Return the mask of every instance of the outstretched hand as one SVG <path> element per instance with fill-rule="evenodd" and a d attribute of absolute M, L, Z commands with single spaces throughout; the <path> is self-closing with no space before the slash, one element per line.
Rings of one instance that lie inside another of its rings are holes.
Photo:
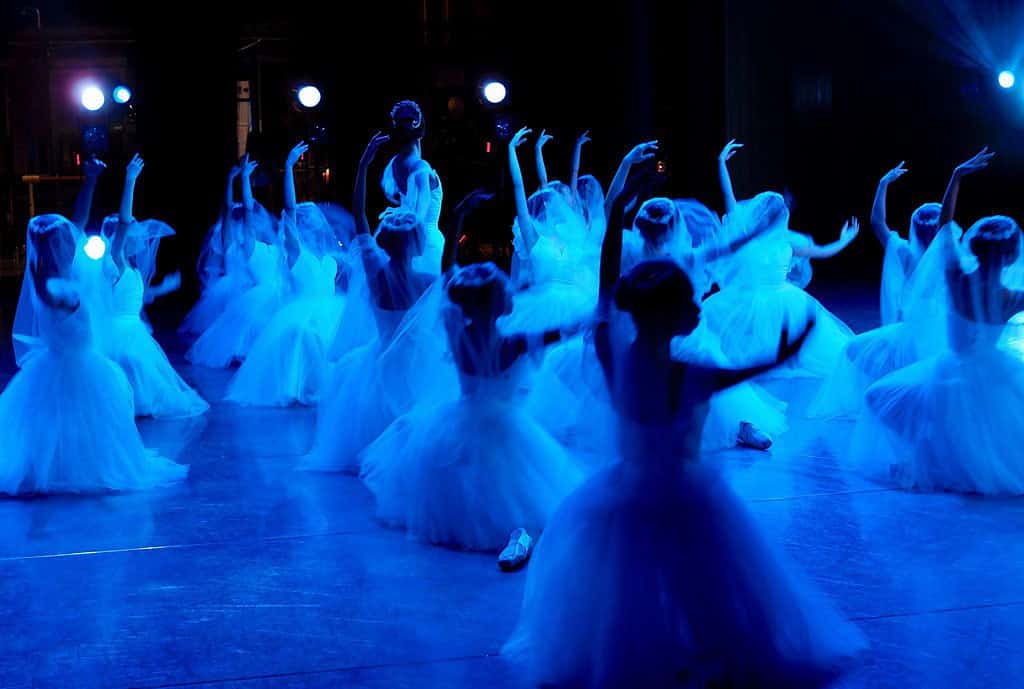
<path fill-rule="evenodd" d="M 592 140 L 590 137 L 590 130 L 586 130 L 579 136 L 577 140 L 575 145 L 577 149 L 581 149 L 584 145 L 591 142 Z"/>
<path fill-rule="evenodd" d="M 529 127 L 523 127 L 514 135 L 510 141 L 510 145 L 513 149 L 517 148 L 523 144 L 528 136 L 533 133 Z"/>
<path fill-rule="evenodd" d="M 305 153 L 309 150 L 309 146 L 304 141 L 300 141 L 289 153 L 286 160 L 286 166 L 290 168 L 295 166 Z"/>
<path fill-rule="evenodd" d="M 990 152 L 987 146 L 977 154 L 968 160 L 957 166 L 956 171 L 957 176 L 963 176 L 977 172 L 986 168 L 996 153 Z"/>
<path fill-rule="evenodd" d="M 886 173 L 881 180 L 881 184 L 887 185 L 896 180 L 908 172 L 908 171 L 904 166 L 906 161 L 901 161 L 896 167 Z"/>
<path fill-rule="evenodd" d="M 251 160 L 248 153 L 242 158 L 241 169 L 241 176 L 244 178 L 250 178 L 257 168 L 259 164 L 255 161 Z"/>
<path fill-rule="evenodd" d="M 228 180 L 233 180 L 242 174 L 242 167 L 239 165 L 235 165 L 230 168 L 228 175 Z"/>
<path fill-rule="evenodd" d="M 368 144 L 363 155 L 363 162 L 368 163 L 372 161 L 378 152 L 386 143 L 390 141 L 390 136 L 378 131 L 371 139 Z"/>
<path fill-rule="evenodd" d="M 83 172 L 86 177 L 92 179 L 96 179 L 106 170 L 107 166 L 103 161 L 95 157 L 90 157 L 85 160 L 82 165 Z"/>
<path fill-rule="evenodd" d="M 456 215 L 463 215 L 474 210 L 484 203 L 493 199 L 495 195 L 485 191 L 482 187 L 472 191 L 463 198 L 457 205 L 455 209 Z"/>
<path fill-rule="evenodd" d="M 535 144 L 537 150 L 541 149 L 548 143 L 553 140 L 554 137 L 546 133 L 546 129 L 543 129 Z"/>
<path fill-rule="evenodd" d="M 789 334 L 789 328 L 788 324 L 783 326 L 780 336 L 777 357 L 777 363 L 781 364 L 799 352 L 815 325 L 815 318 L 810 314 L 802 331 L 796 339 L 790 341 Z"/>
<path fill-rule="evenodd" d="M 167 274 L 160 286 L 168 291 L 176 291 L 181 287 L 182 281 L 181 273 L 177 271 L 168 275 Z"/>
<path fill-rule="evenodd" d="M 745 144 L 739 143 L 734 139 L 728 142 L 719 154 L 719 162 L 725 162 L 732 158 Z"/>
<path fill-rule="evenodd" d="M 625 161 L 631 165 L 635 165 L 652 159 L 657 155 L 659 142 L 656 140 L 639 144 L 632 149 L 626 156 Z"/>
<path fill-rule="evenodd" d="M 135 181 L 141 174 L 144 168 L 144 160 L 137 154 L 135 154 L 129 163 L 126 169 L 126 179 L 129 181 Z"/>
<path fill-rule="evenodd" d="M 855 239 L 859 232 L 859 222 L 857 218 L 852 217 L 843 224 L 840 235 L 840 241 L 847 245 Z"/>

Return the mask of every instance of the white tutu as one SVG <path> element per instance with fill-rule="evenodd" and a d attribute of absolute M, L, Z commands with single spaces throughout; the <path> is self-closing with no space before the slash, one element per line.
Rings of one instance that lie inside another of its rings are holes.
<path fill-rule="evenodd" d="M 851 460 L 870 476 L 912 490 L 980 493 L 990 495 L 1024 495 L 1024 457 L 1020 454 L 1024 443 L 1024 363 L 1020 352 L 1003 349 L 992 344 L 1002 330 L 1001 326 L 968 326 L 995 331 L 987 337 L 981 337 L 975 345 L 934 356 L 890 374 L 868 388 L 851 447 Z"/>
<path fill-rule="evenodd" d="M 232 300 L 252 286 L 252 282 L 243 259 L 239 257 L 237 248 L 232 248 L 228 254 L 226 274 L 207 280 L 199 299 L 184 319 L 179 329 L 182 334 L 198 335 L 206 331 L 221 314 Z"/>
<path fill-rule="evenodd" d="M 85 304 L 71 314 L 52 314 L 45 308 L 47 322 L 40 347 L 31 354 L 0 396 L 0 424 L 7 430 L 0 438 L 0 492 L 8 494 L 29 493 L 79 493 L 144 489 L 183 480 L 189 470 L 145 448 L 135 425 L 132 388 L 120 367 L 91 347 Z"/>
<path fill-rule="evenodd" d="M 254 343 L 246 359 L 231 381 L 226 399 L 243 405 L 266 406 L 288 406 L 294 403 L 314 404 L 318 401 L 329 370 L 328 349 L 335 336 L 345 304 L 345 298 L 334 294 L 336 262 L 328 257 L 319 261 L 305 250 L 291 269 L 301 297 L 288 301 L 270 321 Z"/>
<path fill-rule="evenodd" d="M 108 341 L 109 355 L 124 371 L 134 392 L 134 406 L 136 415 L 142 417 L 148 416 L 160 418 L 187 418 L 205 413 L 210 407 L 178 374 L 140 316 L 142 307 L 144 286 L 137 270 L 126 267 L 113 291 L 114 315 L 109 324 L 110 334 Z"/>
<path fill-rule="evenodd" d="M 757 532 L 751 515 L 721 477 L 700 464 L 673 462 L 658 471 L 627 460 L 602 470 L 568 498 L 549 521 L 530 563 L 520 622 L 502 653 L 519 662 L 535 685 L 605 689 L 645 687 L 700 686 L 709 679 L 730 687 L 787 689 L 823 686 L 836 677 L 864 644 L 857 632 L 784 565 Z"/>
<path fill-rule="evenodd" d="M 258 277 L 258 283 L 227 303 L 224 310 L 196 341 L 185 355 L 194 364 L 215 368 L 226 368 L 234 362 L 244 360 L 257 337 L 283 302 L 285 291 L 283 268 L 283 257 L 278 247 L 257 242 L 251 260 L 251 272 Z"/>
<path fill-rule="evenodd" d="M 406 529 L 412 537 L 432 543 L 474 550 L 494 551 L 503 547 L 511 530 L 522 526 L 532 533 L 539 532 L 561 500 L 577 485 L 583 476 L 563 449 L 522 410 L 520 396 L 516 394 L 515 369 L 529 365 L 520 361 L 503 379 L 470 379 L 471 391 L 454 401 L 428 403 L 397 419 L 362 455 L 362 477 L 376 498 L 379 517 L 386 523 Z"/>

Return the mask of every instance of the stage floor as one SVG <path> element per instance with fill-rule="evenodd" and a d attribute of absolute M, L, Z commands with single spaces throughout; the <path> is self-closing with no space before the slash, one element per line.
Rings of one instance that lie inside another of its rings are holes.
<path fill-rule="evenodd" d="M 192 467 L 188 483 L 176 488 L 119 496 L 0 500 L 0 688 L 159 687 L 294 689 L 301 687 L 457 687 L 498 689 L 523 685 L 496 653 L 515 622 L 525 576 L 500 574 L 493 555 L 466 554 L 420 544 L 374 522 L 371 495 L 354 477 L 294 471 L 297 459 L 310 446 L 315 414 L 306 409 L 252 410 L 216 402 L 208 417 L 192 423 L 141 423 L 146 442 Z M 804 386 L 792 408 L 791 429 L 769 454 L 735 450 L 722 456 L 734 486 L 748 501 L 764 528 L 867 635 L 872 645 L 865 665 L 841 687 L 1006 688 L 1024 685 L 1024 500 L 986 500 L 949 495 L 910 495 L 869 483 L 841 466 L 835 449 L 850 427 L 801 421 L 802 407 L 812 390 Z M 221 398 L 229 373 L 188 367 L 181 359 L 182 345 L 171 337 L 165 340 L 179 370 L 211 401 Z M 861 329 L 873 319 L 870 293 L 846 291 L 824 295 L 826 303 Z"/>

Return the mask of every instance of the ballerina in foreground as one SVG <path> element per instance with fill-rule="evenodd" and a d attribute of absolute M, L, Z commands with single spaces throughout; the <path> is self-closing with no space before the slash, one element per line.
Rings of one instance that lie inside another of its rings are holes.
<path fill-rule="evenodd" d="M 771 369 L 797 353 L 811 326 L 792 342 L 782 330 L 776 358 L 745 369 L 724 369 L 699 361 L 676 361 L 669 352 L 672 338 L 690 331 L 699 323 L 691 281 L 676 263 L 663 260 L 641 263 L 616 286 L 621 250 L 622 204 L 615 204 L 604 243 L 596 345 L 618 416 L 620 461 L 597 474 L 570 495 L 549 521 L 530 564 L 519 624 L 502 652 L 520 663 L 536 686 L 598 689 L 724 686 L 748 689 L 821 687 L 839 676 L 864 643 L 858 632 L 791 570 L 781 555 L 766 543 L 744 505 L 716 470 L 700 461 L 700 431 L 713 393 Z M 631 342 L 619 337 L 607 321 L 612 299 L 634 319 L 637 337 Z"/>

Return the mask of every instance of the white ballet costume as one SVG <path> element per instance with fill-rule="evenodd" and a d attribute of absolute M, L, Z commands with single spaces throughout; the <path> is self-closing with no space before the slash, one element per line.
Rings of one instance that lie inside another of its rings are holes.
<path fill-rule="evenodd" d="M 134 393 L 134 407 L 137 417 L 184 418 L 197 416 L 206 412 L 210 406 L 177 373 L 141 317 L 145 290 L 139 271 L 127 265 L 113 286 L 112 315 L 109 325 L 108 355 L 124 370 Z"/>
<path fill-rule="evenodd" d="M 814 318 L 814 327 L 799 353 L 765 377 L 825 377 L 837 363 L 853 331 L 810 295 L 787 280 L 793 254 L 788 229 L 772 230 L 748 243 L 726 260 L 721 290 L 705 299 L 702 305 L 702 318 L 719 339 L 723 353 L 730 361 L 763 361 L 773 359 L 777 353 L 780 334 L 785 327 L 793 337 L 802 332 L 809 319 Z"/>
<path fill-rule="evenodd" d="M 491 377 L 460 373 L 462 395 L 456 399 L 441 402 L 427 401 L 396 420 L 362 453 L 362 478 L 376 498 L 378 517 L 387 524 L 404 529 L 414 539 L 445 546 L 480 551 L 496 551 L 503 547 L 511 531 L 519 526 L 538 534 L 561 500 L 579 484 L 583 474 L 563 448 L 522 409 L 522 377 L 532 369 L 523 356 L 507 370 Z"/>
<path fill-rule="evenodd" d="M 255 284 L 228 302 L 223 311 L 189 349 L 186 356 L 192 363 L 213 368 L 228 368 L 232 363 L 243 361 L 258 336 L 283 302 L 286 291 L 286 266 L 281 247 L 256 241 L 248 263 L 248 272 L 257 280 Z"/>
<path fill-rule="evenodd" d="M 185 480 L 188 469 L 145 448 L 135 424 L 132 389 L 122 369 L 93 346 L 88 305 L 84 302 L 73 312 L 54 309 L 37 301 L 35 307 L 38 317 L 40 337 L 35 350 L 30 353 L 0 396 L 0 425 L 9 431 L 0 435 L 0 494 L 89 493 L 146 489 Z"/>
<path fill-rule="evenodd" d="M 439 275 L 444 245 L 444 237 L 439 227 L 443 201 L 443 187 L 439 175 L 422 159 L 419 163 L 428 167 L 430 180 L 430 202 L 426 215 L 420 218 L 424 232 L 422 253 L 413 259 L 412 266 L 416 272 L 432 275 Z M 393 170 L 394 159 L 392 159 L 386 168 L 382 179 L 382 183 L 386 196 L 399 207 L 415 212 L 417 203 L 408 192 L 402 192 L 398 187 Z"/>
<path fill-rule="evenodd" d="M 318 401 L 329 370 L 328 349 L 333 342 L 346 298 L 334 292 L 338 265 L 333 257 L 327 256 L 320 259 L 303 247 L 291 270 L 292 296 L 278 311 L 255 341 L 248 355 L 230 383 L 226 399 L 237 404 L 256 406 L 288 406 L 293 404 L 310 405 Z"/>
<path fill-rule="evenodd" d="M 851 445 L 851 461 L 870 477 L 912 491 L 947 491 L 1006 496 L 1024 495 L 1024 462 L 1020 451 L 1024 444 L 1024 353 L 1009 345 L 1005 323 L 982 323 L 951 312 L 948 319 L 950 349 L 888 374 L 867 389 Z"/>
<path fill-rule="evenodd" d="M 860 634 L 790 568 L 778 551 L 763 539 L 745 505 L 713 467 L 700 461 L 698 447 L 707 404 L 681 407 L 669 423 L 647 423 L 617 415 L 619 460 L 594 475 L 564 501 L 549 521 L 532 556 L 518 625 L 502 652 L 519 665 L 534 686 L 582 689 L 617 689 L 719 686 L 749 689 L 785 689 L 823 687 L 838 676 L 864 645 Z"/>
<path fill-rule="evenodd" d="M 246 258 L 242 255 L 241 248 L 236 245 L 230 247 L 225 256 L 225 272 L 218 276 L 208 276 L 199 299 L 187 315 L 179 329 L 182 334 L 202 335 L 225 310 L 229 303 L 253 286 L 252 277 L 249 272 Z"/>

